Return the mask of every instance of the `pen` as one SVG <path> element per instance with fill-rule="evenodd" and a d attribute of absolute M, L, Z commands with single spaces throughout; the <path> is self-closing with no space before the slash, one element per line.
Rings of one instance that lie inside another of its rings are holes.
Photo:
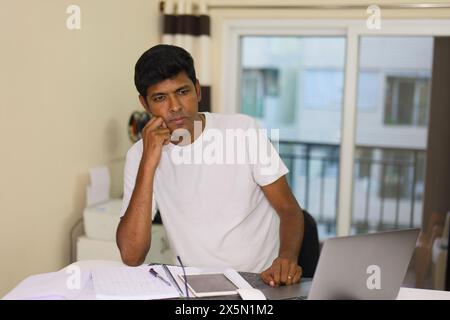
<path fill-rule="evenodd" d="M 158 278 L 162 281 L 169 286 L 171 286 L 171 284 L 157 273 L 153 268 L 150 268 L 149 271 L 151 274 L 157 278 Z"/>
<path fill-rule="evenodd" d="M 172 279 L 172 281 L 176 286 L 180 294 L 180 297 L 183 297 L 184 295 L 180 287 L 167 266 L 168 265 L 162 264 L 162 266 L 164 270 L 165 271 L 167 276 L 171 279 Z"/>

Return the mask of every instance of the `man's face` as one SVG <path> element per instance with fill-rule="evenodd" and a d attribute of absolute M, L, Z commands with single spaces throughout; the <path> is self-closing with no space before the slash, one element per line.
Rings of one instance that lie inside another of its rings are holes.
<path fill-rule="evenodd" d="M 201 121 L 198 114 L 198 104 L 201 99 L 200 86 L 197 80 L 195 85 L 184 71 L 171 78 L 166 79 L 154 85 L 150 86 L 147 90 L 147 98 L 140 96 L 140 100 L 145 109 L 153 116 L 163 118 L 169 129 L 172 133 L 176 129 L 183 128 L 189 130 L 192 136 L 194 125 L 194 120 Z"/>

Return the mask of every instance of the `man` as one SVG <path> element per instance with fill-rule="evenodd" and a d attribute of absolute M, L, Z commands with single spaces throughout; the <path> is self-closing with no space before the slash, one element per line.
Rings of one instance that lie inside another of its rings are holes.
<path fill-rule="evenodd" d="M 303 238 L 303 214 L 285 179 L 285 175 L 288 171 L 266 136 L 252 135 L 258 128 L 256 121 L 245 115 L 225 115 L 210 113 L 198 113 L 198 104 L 201 99 L 200 83 L 196 78 L 193 60 L 189 53 L 179 47 L 167 45 L 157 45 L 144 53 L 137 62 L 135 69 L 135 81 L 141 104 L 152 117 L 142 131 L 142 139 L 132 146 L 127 154 L 124 176 L 124 193 L 122 217 L 117 230 L 117 243 L 124 263 L 135 266 L 142 264 L 150 248 L 152 220 L 158 207 L 172 248 L 182 259 L 186 265 L 206 267 L 231 267 L 239 271 L 260 272 L 264 282 L 272 286 L 289 285 L 300 281 L 302 270 L 297 264 L 299 252 Z M 241 138 L 244 131 L 254 138 L 237 144 L 240 151 L 237 156 L 242 156 L 245 162 L 220 160 L 216 157 L 222 153 L 216 146 L 229 146 L 230 139 L 223 144 L 215 144 L 208 139 L 208 135 L 227 137 L 228 132 L 237 132 Z M 259 146 L 269 146 L 271 156 L 261 162 L 251 150 L 255 137 Z M 181 138 L 174 138 L 175 134 L 181 132 Z M 206 158 L 207 153 L 217 161 Z"/>

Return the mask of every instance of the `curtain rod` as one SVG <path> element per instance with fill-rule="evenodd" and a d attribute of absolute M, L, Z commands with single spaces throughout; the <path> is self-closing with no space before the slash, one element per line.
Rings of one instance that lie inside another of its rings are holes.
<path fill-rule="evenodd" d="M 256 4 L 252 5 L 229 5 L 223 4 L 211 5 L 207 4 L 208 9 L 276 9 L 325 9 L 329 10 L 344 9 L 366 9 L 370 6 L 366 4 L 355 5 L 351 4 L 333 5 L 288 5 L 290 4 L 282 5 L 260 5 Z M 431 9 L 446 8 L 450 8 L 450 4 L 430 3 L 419 3 L 415 4 L 393 4 L 377 5 L 382 9 Z M 160 5 L 160 11 L 164 11 L 164 6 L 165 2 L 161 0 Z"/>

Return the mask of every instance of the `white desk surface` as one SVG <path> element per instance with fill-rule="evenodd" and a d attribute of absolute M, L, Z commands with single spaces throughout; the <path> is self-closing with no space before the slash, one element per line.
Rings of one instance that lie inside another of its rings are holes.
<path fill-rule="evenodd" d="M 433 290 L 423 289 L 409 288 L 401 287 L 398 295 L 396 300 L 450 300 L 450 291 L 445 291 Z"/>
<path fill-rule="evenodd" d="M 12 299 L 34 299 L 59 300 L 63 299 L 84 300 L 92 300 L 96 299 L 92 281 L 89 276 L 91 268 L 102 266 L 124 265 L 120 262 L 116 261 L 92 260 L 76 262 L 56 272 L 35 275 L 28 277 L 22 281 L 1 299 L 7 300 Z M 450 300 L 450 292 L 446 291 L 420 289 L 401 287 L 397 299 L 398 300 Z M 67 280 L 72 273 L 69 272 L 71 266 L 78 266 L 84 276 L 83 283 L 80 290 L 71 290 L 67 289 Z"/>

